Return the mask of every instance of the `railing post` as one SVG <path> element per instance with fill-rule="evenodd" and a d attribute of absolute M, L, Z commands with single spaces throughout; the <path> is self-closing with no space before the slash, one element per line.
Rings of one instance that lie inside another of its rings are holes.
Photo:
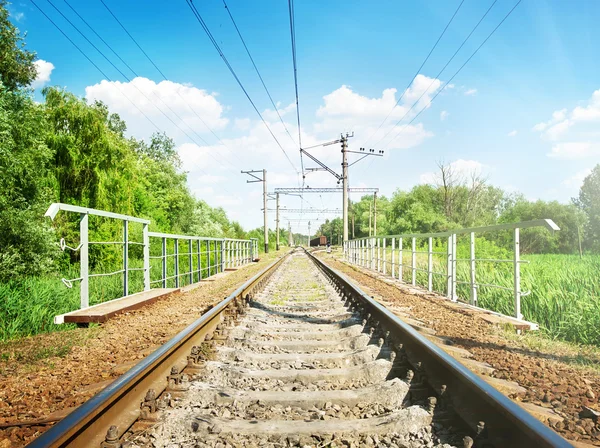
<path fill-rule="evenodd" d="M 457 296 L 456 292 L 457 286 L 457 234 L 453 234 L 452 237 L 452 301 L 457 302 Z"/>
<path fill-rule="evenodd" d="M 81 309 L 89 307 L 89 227 L 89 215 L 86 213 L 81 214 L 80 229 L 80 242 L 81 246 L 80 251 L 80 307 Z"/>
<path fill-rule="evenodd" d="M 164 236 L 161 240 L 162 252 L 162 286 L 163 288 L 167 288 L 167 240 Z"/>
<path fill-rule="evenodd" d="M 376 238 L 377 250 L 377 272 L 380 272 L 381 268 L 381 240 L 380 238 Z"/>
<path fill-rule="evenodd" d="M 471 273 L 470 277 L 471 285 L 471 305 L 477 306 L 477 296 L 476 273 L 475 248 L 475 233 L 471 231 L 470 236 L 470 269 Z"/>
<path fill-rule="evenodd" d="M 399 238 L 398 249 L 399 247 L 399 265 L 398 278 L 402 283 L 403 281 L 403 238 Z"/>
<path fill-rule="evenodd" d="M 395 278 L 395 238 L 392 238 L 391 255 L 391 274 L 392 278 Z"/>
<path fill-rule="evenodd" d="M 128 221 L 123 219 L 123 296 L 127 296 L 129 289 L 129 283 L 128 254 Z"/>
<path fill-rule="evenodd" d="M 523 316 L 521 313 L 521 297 L 520 278 L 521 280 L 520 271 L 520 229 L 515 227 L 514 232 L 514 290 L 515 312 L 515 317 L 522 320 Z"/>
<path fill-rule="evenodd" d="M 433 244 L 432 237 L 429 237 L 428 240 L 428 291 L 432 293 L 433 281 Z"/>
<path fill-rule="evenodd" d="M 188 247 L 189 275 L 189 279 L 190 285 L 194 283 L 193 274 L 193 256 L 192 254 L 193 250 L 193 246 L 192 239 L 188 239 Z"/>
<path fill-rule="evenodd" d="M 202 274 L 201 255 L 201 241 L 199 238 L 197 241 L 197 260 L 198 280 L 199 283 L 202 279 Z"/>
<path fill-rule="evenodd" d="M 447 243 L 447 266 L 446 264 L 447 272 L 447 298 L 452 299 L 452 242 L 453 240 L 452 235 L 449 235 Z"/>
<path fill-rule="evenodd" d="M 386 239 L 384 236 L 383 241 L 383 250 L 382 248 L 383 256 L 383 274 L 386 275 L 387 271 L 387 258 L 386 243 Z"/>
<path fill-rule="evenodd" d="M 144 222 L 143 227 L 143 258 L 144 286 L 144 290 L 146 291 L 150 290 L 150 251 L 149 228 L 149 224 Z"/>
<path fill-rule="evenodd" d="M 179 254 L 178 239 L 174 237 L 174 270 L 175 284 L 175 288 L 179 288 L 180 284 L 179 273 Z"/>
<path fill-rule="evenodd" d="M 416 284 L 416 272 L 417 274 L 416 265 L 416 239 L 414 236 L 412 239 L 412 285 L 415 286 Z"/>

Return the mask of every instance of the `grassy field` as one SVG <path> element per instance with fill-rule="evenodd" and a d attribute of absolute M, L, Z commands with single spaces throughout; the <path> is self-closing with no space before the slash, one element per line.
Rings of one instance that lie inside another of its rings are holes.
<path fill-rule="evenodd" d="M 73 288 L 68 288 L 61 282 L 61 277 L 71 279 L 79 277 L 78 265 L 74 264 L 63 276 L 44 277 L 33 277 L 7 283 L 0 283 L 0 341 L 42 333 L 75 328 L 73 324 L 53 325 L 54 316 L 79 309 L 79 281 L 73 281 Z M 89 287 L 90 306 L 123 296 L 123 273 L 110 276 L 90 278 Z M 143 271 L 131 271 L 129 275 L 129 294 L 143 290 Z M 162 259 L 152 258 L 151 262 L 151 282 L 161 278 Z M 190 268 L 188 255 L 179 255 L 179 273 L 189 272 Z M 101 273 L 118 271 L 122 265 L 113 265 L 108 267 L 94 266 L 91 272 Z M 130 259 L 130 268 L 139 268 L 143 266 L 142 258 L 133 256 Z M 168 257 L 167 276 L 174 276 L 174 257 Z M 203 269 L 202 275 L 203 279 L 208 276 L 206 255 L 202 254 L 201 261 Z M 182 275 L 180 279 L 180 287 L 192 283 L 188 275 Z M 198 256 L 192 255 L 192 270 L 197 270 Z M 152 247 L 151 256 L 160 256 L 160 248 Z M 166 287 L 175 287 L 175 279 L 169 279 Z M 187 247 L 181 244 L 180 253 L 188 252 Z M 162 287 L 161 283 L 151 283 L 152 288 Z M 211 254 L 211 265 L 215 265 L 215 257 Z M 209 274 L 214 275 L 214 266 Z M 171 246 L 168 253 L 174 253 Z M 197 281 L 197 274 L 194 274 L 194 281 Z"/>
<path fill-rule="evenodd" d="M 543 333 L 550 338 L 583 344 L 600 345 L 600 255 L 584 255 L 582 259 L 577 255 L 523 255 L 522 259 L 528 262 L 521 264 L 521 289 L 523 293 L 531 292 L 521 298 L 521 310 L 526 320 L 538 323 Z M 478 262 L 476 268 L 477 283 L 497 285 L 513 289 L 513 263 Z M 480 286 L 478 290 L 478 306 L 510 315 L 514 315 L 514 292 L 495 288 Z M 462 282 L 470 282 L 470 262 L 458 260 L 457 265 L 457 281 Z M 404 263 L 403 277 L 405 282 L 410 282 L 412 277 L 410 251 L 405 248 L 403 257 Z M 446 295 L 446 275 L 433 275 L 433 290 Z M 446 273 L 446 255 L 440 254 L 434 257 L 434 271 Z M 494 249 L 494 253 L 477 254 L 478 258 L 512 259 L 511 254 L 499 252 Z M 460 300 L 469 301 L 470 295 L 470 285 L 458 284 L 457 290 Z M 427 254 L 418 253 L 417 266 L 422 269 L 427 269 Z M 417 271 L 417 285 L 427 287 L 427 273 Z M 459 248 L 458 258 L 468 258 L 467 247 Z M 391 274 L 391 256 L 388 252 L 387 274 Z M 444 251 L 443 247 L 434 250 Z"/>

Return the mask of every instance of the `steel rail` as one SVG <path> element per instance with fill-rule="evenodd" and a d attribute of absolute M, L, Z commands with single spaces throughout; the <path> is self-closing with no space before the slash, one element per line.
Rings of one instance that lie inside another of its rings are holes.
<path fill-rule="evenodd" d="M 342 273 L 328 266 L 322 261 L 304 249 L 308 255 L 343 295 L 367 313 L 371 314 L 372 321 L 379 322 L 378 328 L 388 332 L 402 345 L 411 364 L 420 363 L 428 382 L 436 391 L 445 390 L 444 395 L 450 402 L 452 408 L 470 428 L 476 431 L 480 422 L 484 422 L 484 446 L 505 447 L 517 448 L 572 447 L 570 443 L 519 406 L 420 334 L 385 307 L 380 304 L 366 294 Z"/>
<path fill-rule="evenodd" d="M 173 366 L 184 367 L 193 346 L 200 344 L 206 336 L 212 333 L 220 322 L 224 311 L 232 304 L 241 304 L 255 288 L 263 284 L 291 252 L 289 252 L 246 282 L 214 307 L 195 321 L 100 392 L 84 403 L 47 431 L 27 445 L 30 448 L 65 447 L 100 447 L 110 426 L 118 425 L 118 435 L 122 436 L 140 416 L 140 405 L 149 389 L 154 389 L 158 398 L 168 385 L 167 378 Z"/>

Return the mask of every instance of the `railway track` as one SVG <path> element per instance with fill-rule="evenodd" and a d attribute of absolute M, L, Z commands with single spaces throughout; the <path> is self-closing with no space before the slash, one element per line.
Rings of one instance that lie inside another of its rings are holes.
<path fill-rule="evenodd" d="M 347 279 L 304 251 L 297 250 L 268 267 L 147 358 L 30 444 L 31 447 L 76 446 L 111 448 L 157 446 L 163 447 L 300 446 L 492 447 L 567 447 L 571 445 L 367 296 Z"/>

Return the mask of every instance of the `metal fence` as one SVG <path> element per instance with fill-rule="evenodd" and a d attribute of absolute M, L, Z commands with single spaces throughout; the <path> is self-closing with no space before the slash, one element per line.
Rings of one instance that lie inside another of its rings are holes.
<path fill-rule="evenodd" d="M 461 229 L 445 232 L 422 234 L 409 234 L 358 238 L 344 243 L 344 255 L 350 263 L 386 274 L 403 282 L 409 281 L 411 285 L 417 286 L 417 272 L 425 272 L 427 290 L 431 292 L 445 293 L 451 301 L 465 300 L 474 306 L 478 306 L 478 290 L 482 287 L 510 291 L 514 298 L 514 317 L 522 320 L 521 307 L 521 298 L 529 295 L 530 291 L 522 292 L 521 287 L 521 276 L 520 265 L 528 262 L 520 258 L 520 229 L 542 227 L 553 231 L 561 229 L 549 218 L 516 223 L 502 224 L 482 227 Z M 512 259 L 476 258 L 476 234 L 501 231 L 512 231 Z M 494 264 L 512 263 L 512 287 L 490 283 L 481 283 L 477 281 L 476 268 L 479 263 Z M 457 258 L 457 237 L 469 236 L 469 258 Z M 468 263 L 469 281 L 457 280 L 457 263 Z M 457 285 L 468 285 L 470 293 L 468 297 L 460 297 L 457 293 Z M 418 264 L 417 257 L 426 258 L 426 262 Z M 445 288 L 436 288 L 435 283 L 445 285 Z M 405 255 L 409 255 L 409 262 L 405 263 Z M 437 276 L 442 282 L 434 282 Z"/>
<path fill-rule="evenodd" d="M 89 291 L 90 279 L 97 277 L 122 276 L 123 296 L 131 294 L 130 278 L 131 272 L 140 271 L 143 275 L 143 290 L 147 291 L 154 287 L 167 288 L 169 284 L 177 288 L 184 284 L 193 284 L 218 273 L 245 265 L 258 258 L 258 242 L 256 238 L 246 240 L 242 239 L 216 238 L 149 232 L 150 221 L 126 215 L 88 208 L 59 203 L 55 203 L 50 206 L 45 215 L 53 220 L 60 211 L 80 214 L 79 229 L 79 244 L 74 247 L 68 246 L 63 238 L 59 241 L 62 250 L 68 249 L 79 253 L 79 277 L 70 279 L 62 278 L 63 283 L 71 289 L 74 282 L 80 281 L 80 309 L 89 307 Z M 115 245 L 122 246 L 122 268 L 111 272 L 90 273 L 89 258 L 89 248 L 94 245 Z M 89 216 L 96 216 L 120 221 L 123 229 L 121 241 L 90 241 Z M 130 249 L 135 246 L 141 246 L 142 254 L 140 266 L 132 266 L 131 261 Z M 130 238 L 130 224 L 141 224 L 141 241 L 135 241 Z M 152 266 L 152 260 L 160 260 L 160 275 L 153 275 L 152 269 L 159 266 Z M 155 243 L 160 243 L 160 255 L 151 255 L 151 247 L 156 248 Z"/>

